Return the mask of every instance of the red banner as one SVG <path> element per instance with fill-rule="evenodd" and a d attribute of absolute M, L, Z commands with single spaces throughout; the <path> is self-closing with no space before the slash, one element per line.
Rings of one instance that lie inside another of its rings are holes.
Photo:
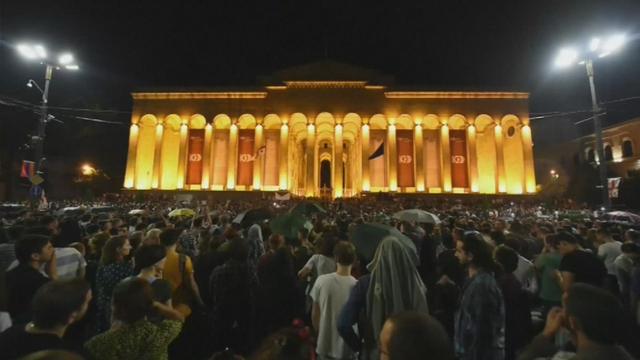
<path fill-rule="evenodd" d="M 254 148 L 255 137 L 254 130 L 239 130 L 238 153 L 237 180 L 237 185 L 244 185 L 248 186 L 253 184 L 253 167 L 256 156 Z"/>
<path fill-rule="evenodd" d="M 457 188 L 465 188 L 469 187 L 468 182 L 467 162 L 466 141 L 466 130 L 450 130 L 451 175 L 452 177 L 452 187 Z"/>
<path fill-rule="evenodd" d="M 204 143 L 204 130 L 199 129 L 189 131 L 188 154 L 187 175 L 186 184 L 191 185 L 197 185 L 201 184 L 203 163 Z"/>
<path fill-rule="evenodd" d="M 398 187 L 415 187 L 414 176 L 414 167 L 413 144 L 413 130 L 399 130 L 396 132 L 397 146 L 397 165 Z"/>

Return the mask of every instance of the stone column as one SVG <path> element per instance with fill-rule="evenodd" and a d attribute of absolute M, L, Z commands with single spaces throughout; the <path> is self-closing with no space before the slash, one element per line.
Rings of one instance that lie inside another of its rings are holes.
<path fill-rule="evenodd" d="M 315 125 L 312 123 L 308 123 L 307 128 L 306 151 L 306 157 L 307 161 L 306 166 L 305 193 L 305 197 L 313 197 L 315 194 L 315 180 L 314 176 L 315 164 Z"/>
<path fill-rule="evenodd" d="M 336 124 L 334 129 L 333 164 L 334 169 L 333 174 L 333 194 L 335 198 L 339 197 L 343 197 L 343 126 L 340 124 Z"/>
<path fill-rule="evenodd" d="M 478 174 L 477 153 L 477 145 L 476 135 L 477 133 L 475 125 L 472 122 L 467 128 L 467 147 L 468 157 L 467 155 L 469 170 L 470 184 L 471 192 L 475 193 L 479 192 Z"/>
<path fill-rule="evenodd" d="M 188 130 L 188 125 L 184 121 L 180 127 L 180 142 L 178 164 L 177 185 L 177 189 L 184 189 L 185 185 L 186 172 L 187 162 Z"/>
<path fill-rule="evenodd" d="M 363 124 L 361 128 L 361 150 L 362 172 L 362 190 L 366 192 L 370 191 L 369 157 L 370 155 L 370 128 L 368 124 L 368 118 L 363 118 Z"/>
<path fill-rule="evenodd" d="M 125 188 L 130 189 L 134 187 L 135 172 L 136 164 L 137 149 L 138 139 L 140 129 L 137 123 L 133 123 L 130 127 L 129 140 L 127 162 L 124 185 Z"/>
<path fill-rule="evenodd" d="M 154 162 L 152 178 L 152 189 L 158 189 L 161 183 L 161 178 L 162 164 L 161 153 L 164 127 L 162 123 L 159 122 L 156 126 L 155 142 L 154 157 Z"/>
<path fill-rule="evenodd" d="M 495 137 L 496 153 L 497 179 L 498 189 L 498 193 L 506 193 L 506 177 L 504 160 L 503 143 L 503 136 L 502 127 L 498 122 L 494 129 Z"/>
<path fill-rule="evenodd" d="M 387 136 L 388 146 L 387 144 L 388 154 L 387 158 L 389 177 L 389 191 L 394 192 L 398 190 L 397 183 L 397 155 L 396 132 L 395 119 L 390 119 L 388 125 L 387 132 Z"/>
<path fill-rule="evenodd" d="M 450 144 L 449 135 L 449 128 L 446 122 L 440 127 L 441 133 L 441 143 L 442 165 L 442 183 L 444 192 L 452 192 L 451 164 Z"/>
<path fill-rule="evenodd" d="M 279 156 L 280 160 L 279 165 L 279 184 L 280 190 L 286 190 L 288 187 L 288 133 L 289 135 L 288 126 L 286 121 L 284 119 L 280 129 L 280 147 Z"/>
<path fill-rule="evenodd" d="M 229 129 L 230 133 L 229 140 L 229 157 L 227 171 L 228 171 L 227 178 L 227 190 L 234 190 L 236 183 L 236 175 L 238 148 L 238 127 L 236 123 L 236 119 L 234 119 Z"/>
<path fill-rule="evenodd" d="M 525 181 L 525 189 L 526 193 L 536 193 L 535 169 L 534 169 L 532 133 L 527 121 L 521 129 L 521 134 L 524 157 Z"/>
<path fill-rule="evenodd" d="M 254 147 L 255 157 L 253 167 L 253 190 L 260 190 L 262 185 L 262 179 L 264 159 L 266 155 L 266 151 L 261 151 L 261 153 L 258 152 L 259 150 L 264 144 L 263 130 L 262 121 L 260 120 L 256 126 L 255 130 L 254 139 Z"/>
<path fill-rule="evenodd" d="M 210 124 L 206 124 L 205 129 L 205 133 L 203 153 L 203 169 L 201 185 L 201 190 L 208 190 L 210 186 L 210 181 L 213 170 L 212 161 L 212 144 L 213 126 Z"/>
<path fill-rule="evenodd" d="M 421 192 L 425 192 L 425 183 L 424 166 L 423 153 L 424 155 L 423 146 L 423 129 L 421 123 L 421 121 L 417 120 L 415 125 L 414 132 L 414 165 L 416 177 L 415 181 L 416 191 Z"/>

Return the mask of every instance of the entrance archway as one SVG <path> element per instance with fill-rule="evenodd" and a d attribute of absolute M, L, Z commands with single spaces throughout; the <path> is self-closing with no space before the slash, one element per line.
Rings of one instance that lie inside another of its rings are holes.
<path fill-rule="evenodd" d="M 320 164 L 320 188 L 322 192 L 326 189 L 331 190 L 332 188 L 332 175 L 331 171 L 332 167 L 331 165 L 331 161 L 327 160 L 322 160 Z"/>

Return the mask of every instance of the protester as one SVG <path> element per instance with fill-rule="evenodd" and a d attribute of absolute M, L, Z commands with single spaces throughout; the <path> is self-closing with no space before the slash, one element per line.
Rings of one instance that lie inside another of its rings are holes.
<path fill-rule="evenodd" d="M 424 313 L 407 311 L 396 314 L 387 319 L 380 334 L 380 360 L 420 360 L 427 359 L 450 360 L 454 359 L 453 349 L 449 338 L 439 322 Z"/>
<path fill-rule="evenodd" d="M 617 280 L 615 264 L 614 263 L 618 256 L 622 255 L 621 247 L 621 243 L 613 239 L 609 231 L 604 228 L 601 228 L 596 231 L 597 240 L 599 244 L 597 254 L 599 258 L 603 261 L 607 271 L 605 285 L 609 291 L 618 294 L 620 290 L 619 285 Z"/>
<path fill-rule="evenodd" d="M 468 279 L 464 287 L 459 310 L 456 318 L 454 342 L 456 354 L 460 360 L 497 360 L 504 359 L 505 353 L 505 309 L 503 296 L 493 275 L 495 265 L 489 247 L 478 232 L 468 232 L 463 236 L 462 240 L 457 242 L 456 255 L 462 265 L 467 266 Z"/>
<path fill-rule="evenodd" d="M 494 252 L 494 258 L 496 262 L 501 267 L 498 271 L 497 281 L 504 299 L 505 313 L 505 360 L 515 360 L 517 352 L 527 344 L 531 338 L 532 330 L 531 307 L 529 299 L 529 293 L 525 290 L 514 272 L 516 271 L 518 262 L 518 253 L 513 249 L 505 245 L 499 245 Z"/>
<path fill-rule="evenodd" d="M 114 236 L 108 240 L 103 249 L 100 264 L 96 277 L 96 288 L 97 298 L 96 302 L 97 310 L 96 329 L 98 334 L 107 330 L 111 327 L 112 294 L 116 285 L 122 280 L 134 274 L 133 264 L 125 259 L 130 255 L 131 247 L 126 236 Z"/>
<path fill-rule="evenodd" d="M 162 279 L 166 257 L 166 248 L 160 245 L 146 245 L 137 250 L 134 257 L 135 261 L 135 267 L 134 272 L 139 277 L 146 280 L 151 284 L 158 279 Z"/>
<path fill-rule="evenodd" d="M 559 243 L 558 248 L 562 258 L 559 269 L 559 281 L 562 285 L 563 291 L 567 292 L 574 283 L 585 283 L 600 287 L 603 287 L 607 271 L 602 261 L 594 254 L 581 249 L 577 238 L 573 235 L 567 232 L 559 232 L 557 238 Z"/>
<path fill-rule="evenodd" d="M 334 248 L 334 258 L 337 265 L 337 271 L 333 273 L 322 275 L 318 277 L 310 293 L 313 302 L 312 315 L 312 322 L 318 334 L 316 352 L 320 359 L 351 359 L 355 356 L 338 334 L 337 329 L 338 316 L 349 296 L 350 292 L 357 280 L 351 276 L 351 268 L 356 258 L 355 247 L 350 243 L 342 241 L 336 244 Z"/>
<path fill-rule="evenodd" d="M 380 333 L 387 318 L 396 313 L 407 310 L 411 310 L 423 313 L 429 313 L 426 298 L 426 289 L 417 271 L 414 260 L 417 256 L 415 248 L 407 248 L 394 237 L 386 237 L 379 244 L 373 259 L 368 266 L 371 273 L 360 278 L 353 289 L 338 321 L 338 330 L 341 336 L 354 352 L 362 352 L 367 359 L 378 359 L 378 354 Z M 353 325 L 357 324 L 362 312 L 366 322 L 359 327 L 368 331 L 361 331 L 359 337 L 353 330 Z"/>
<path fill-rule="evenodd" d="M 57 279 L 55 251 L 48 237 L 40 235 L 25 235 L 15 243 L 15 252 L 19 265 L 6 273 L 6 284 L 8 296 L 8 310 L 11 316 L 13 323 L 17 325 L 27 323 L 31 318 L 31 314 L 29 305 L 34 295 L 39 288 L 51 280 Z M 46 267 L 48 277 L 40 272 L 42 266 Z"/>
<path fill-rule="evenodd" d="M 582 359 L 605 360 L 629 360 L 634 359 L 625 349 L 618 345 L 624 331 L 624 312 L 621 304 L 612 294 L 602 289 L 589 284 L 581 283 L 576 283 L 568 289 L 564 308 L 554 308 L 549 312 L 544 330 L 535 338 L 518 359 L 525 360 L 554 356 L 559 350 L 555 346 L 553 341 L 555 337 L 562 328 L 568 329 L 571 334 L 571 340 L 576 348 L 575 356 L 563 358 L 578 360 Z"/>
<path fill-rule="evenodd" d="M 113 316 L 114 322 L 110 330 L 91 339 L 85 344 L 85 348 L 92 359 L 99 360 L 147 359 L 152 360 L 159 360 L 168 359 L 168 346 L 180 333 L 185 317 L 179 312 L 161 303 L 154 301 L 152 288 L 146 280 L 134 276 L 118 283 L 113 292 Z M 151 323 L 147 318 L 154 311 L 166 319 L 158 324 Z"/>
<path fill-rule="evenodd" d="M 561 263 L 562 257 L 558 250 L 559 242 L 557 237 L 553 234 L 547 234 L 544 240 L 544 247 L 542 251 L 535 260 L 535 265 L 540 278 L 540 288 L 539 297 L 543 306 L 543 313 L 545 317 L 548 311 L 553 307 L 560 306 L 562 291 L 560 280 L 556 275 Z"/>
<path fill-rule="evenodd" d="M 186 316 L 191 314 L 194 306 L 203 306 L 198 284 L 195 282 L 193 266 L 191 258 L 184 254 L 179 254 L 176 249 L 178 241 L 181 231 L 177 229 L 165 229 L 160 235 L 161 244 L 166 248 L 166 258 L 164 266 L 163 278 L 170 282 L 173 289 L 173 304 L 175 308 Z"/>
<path fill-rule="evenodd" d="M 86 313 L 92 294 L 88 283 L 79 279 L 64 281 L 50 281 L 39 288 L 32 301 L 32 319 L 28 324 L 17 324 L 4 332 L 0 333 L 0 357 L 8 359 L 14 359 L 37 351 L 57 349 L 76 350 L 70 348 L 69 344 L 63 340 L 68 327 L 82 318 Z"/>
<path fill-rule="evenodd" d="M 240 353 L 247 353 L 253 344 L 254 323 L 256 316 L 256 291 L 258 283 L 255 269 L 248 264 L 248 249 L 242 239 L 234 239 L 229 242 L 228 254 L 229 258 L 224 264 L 216 268 L 212 273 L 210 279 L 210 293 L 212 297 L 211 309 L 212 313 L 212 324 L 214 328 L 214 341 L 216 341 L 218 350 L 228 347 Z"/>

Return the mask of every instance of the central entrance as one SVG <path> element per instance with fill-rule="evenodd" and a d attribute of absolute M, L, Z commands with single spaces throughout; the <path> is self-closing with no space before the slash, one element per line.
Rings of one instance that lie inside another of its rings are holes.
<path fill-rule="evenodd" d="M 332 186 L 331 161 L 327 160 L 322 160 L 320 164 L 320 188 L 323 189 L 327 189 L 331 190 Z"/>

